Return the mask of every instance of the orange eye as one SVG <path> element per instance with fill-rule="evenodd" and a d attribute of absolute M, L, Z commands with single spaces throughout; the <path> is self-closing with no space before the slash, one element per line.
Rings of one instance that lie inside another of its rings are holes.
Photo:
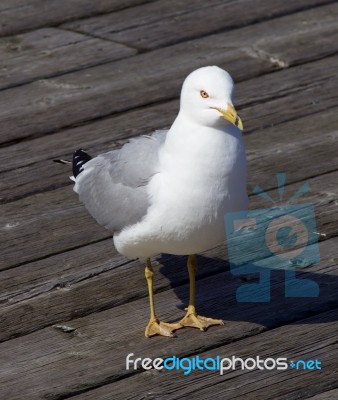
<path fill-rule="evenodd" d="M 204 98 L 209 98 L 209 96 L 207 92 L 203 90 L 201 90 L 200 93 L 201 97 Z"/>

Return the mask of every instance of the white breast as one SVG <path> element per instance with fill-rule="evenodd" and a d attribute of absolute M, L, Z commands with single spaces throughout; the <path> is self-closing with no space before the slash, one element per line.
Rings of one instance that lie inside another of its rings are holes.
<path fill-rule="evenodd" d="M 237 128 L 229 126 L 228 133 L 214 128 L 196 127 L 185 127 L 185 131 L 177 131 L 174 124 L 160 153 L 159 168 L 161 172 L 155 175 L 149 183 L 148 190 L 152 203 L 145 218 L 139 223 L 124 230 L 118 235 L 114 239 L 117 250 L 131 258 L 151 256 L 163 252 L 175 254 L 191 254 L 203 251 L 220 243 L 225 239 L 224 221 L 224 212 L 236 211 L 247 208 L 246 182 L 246 160 L 241 135 Z"/>

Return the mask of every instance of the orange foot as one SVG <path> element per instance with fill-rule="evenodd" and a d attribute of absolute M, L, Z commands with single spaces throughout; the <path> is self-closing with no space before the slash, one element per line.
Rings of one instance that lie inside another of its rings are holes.
<path fill-rule="evenodd" d="M 197 315 L 196 311 L 194 306 L 189 306 L 185 315 L 182 320 L 179 321 L 179 324 L 183 327 L 192 327 L 200 329 L 201 331 L 205 331 L 208 327 L 215 325 L 224 325 L 224 321 L 222 320 L 209 318 L 207 317 Z"/>
<path fill-rule="evenodd" d="M 151 318 L 145 330 L 145 336 L 148 337 L 159 335 L 169 337 L 174 337 L 173 331 L 178 330 L 178 329 L 182 328 L 182 326 L 179 322 L 177 323 L 168 323 L 160 321 L 156 318 Z"/>

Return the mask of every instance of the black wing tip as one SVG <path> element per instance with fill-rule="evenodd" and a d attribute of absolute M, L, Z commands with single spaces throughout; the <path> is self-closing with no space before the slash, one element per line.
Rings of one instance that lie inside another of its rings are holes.
<path fill-rule="evenodd" d="M 92 159 L 92 157 L 82 149 L 77 149 L 73 154 L 73 174 L 75 178 L 81 173 L 83 169 L 83 165 L 87 163 L 88 161 Z"/>

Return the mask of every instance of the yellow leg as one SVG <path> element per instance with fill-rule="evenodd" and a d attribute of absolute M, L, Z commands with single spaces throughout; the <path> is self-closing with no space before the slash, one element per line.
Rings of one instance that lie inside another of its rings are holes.
<path fill-rule="evenodd" d="M 205 331 L 209 326 L 216 325 L 224 325 L 224 322 L 221 320 L 209 318 L 197 315 L 195 307 L 195 295 L 196 291 L 195 286 L 195 278 L 197 267 L 197 255 L 189 255 L 188 260 L 189 284 L 190 282 L 189 297 L 189 304 L 186 310 L 187 311 L 183 319 L 179 322 L 182 326 L 199 328 L 200 330 Z"/>
<path fill-rule="evenodd" d="M 156 315 L 155 310 L 154 304 L 153 283 L 153 277 L 154 275 L 150 259 L 149 257 L 146 262 L 145 273 L 146 280 L 147 280 L 149 296 L 150 306 L 150 320 L 145 330 L 145 336 L 150 337 L 156 335 L 160 335 L 164 336 L 173 337 L 173 332 L 178 329 L 182 327 L 180 323 L 172 323 L 172 324 L 159 321 Z"/>

